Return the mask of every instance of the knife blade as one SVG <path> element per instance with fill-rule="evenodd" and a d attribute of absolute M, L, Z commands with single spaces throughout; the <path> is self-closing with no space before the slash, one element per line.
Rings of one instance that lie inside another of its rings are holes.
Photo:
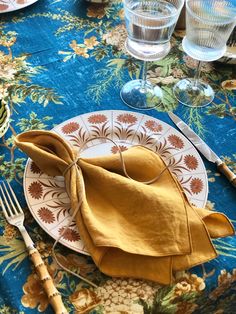
<path fill-rule="evenodd" d="M 178 116 L 171 112 L 167 112 L 170 118 L 179 129 L 185 136 L 207 160 L 216 164 L 218 169 L 231 183 L 235 188 L 236 186 L 236 176 L 214 151 L 189 127 L 185 122 L 181 120 Z"/>

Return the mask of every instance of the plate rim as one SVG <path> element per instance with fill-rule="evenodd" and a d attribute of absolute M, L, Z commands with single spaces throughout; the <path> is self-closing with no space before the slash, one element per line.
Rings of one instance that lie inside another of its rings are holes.
<path fill-rule="evenodd" d="M 29 199 L 28 199 L 26 191 L 26 169 L 28 166 L 28 164 L 33 160 L 29 158 L 28 158 L 26 163 L 23 177 L 23 189 L 24 195 L 27 205 L 28 209 L 36 222 L 44 232 L 56 241 L 59 237 L 48 232 L 50 232 L 50 231 L 46 229 L 44 224 L 39 220 L 34 210 L 32 210 L 32 205 L 30 205 Z M 89 256 L 91 255 L 87 252 L 81 249 L 75 249 L 75 247 L 71 245 L 70 244 L 69 242 L 64 240 L 63 237 L 57 242 L 64 246 L 78 253 L 81 253 L 85 255 Z"/>
<path fill-rule="evenodd" d="M 22 4 L 21 5 L 16 3 L 15 7 L 10 0 L 9 0 L 10 4 L 10 5 L 9 9 L 5 10 L 0 10 L 0 14 L 8 13 L 16 11 L 27 7 L 37 2 L 38 1 L 40 0 L 32 0 L 28 3 Z"/>

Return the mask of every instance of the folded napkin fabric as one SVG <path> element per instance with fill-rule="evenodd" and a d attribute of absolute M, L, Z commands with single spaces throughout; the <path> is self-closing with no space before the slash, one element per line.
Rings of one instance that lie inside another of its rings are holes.
<path fill-rule="evenodd" d="M 130 277 L 151 280 L 164 284 L 171 284 L 173 272 L 189 268 L 208 261 L 218 256 L 210 238 L 222 237 L 234 235 L 234 229 L 227 217 L 223 214 L 192 206 L 188 201 L 180 185 L 159 156 L 150 150 L 141 146 L 135 146 L 122 153 L 127 172 L 132 179 L 127 178 L 124 174 L 119 154 L 92 158 L 80 158 L 77 162 L 78 167 L 74 165 L 68 168 L 73 163 L 77 156 L 72 147 L 57 134 L 47 131 L 30 131 L 18 135 L 15 140 L 16 145 L 30 157 L 42 171 L 51 176 L 64 175 L 66 187 L 71 200 L 71 207 L 75 212 L 82 197 L 82 203 L 76 215 L 76 221 L 81 237 L 98 268 L 107 275 L 119 277 Z M 148 185 L 140 182 L 149 180 L 161 173 L 159 179 Z"/>

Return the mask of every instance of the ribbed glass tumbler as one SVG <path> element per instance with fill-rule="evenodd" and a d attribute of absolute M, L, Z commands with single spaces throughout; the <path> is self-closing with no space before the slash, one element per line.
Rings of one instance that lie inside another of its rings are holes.
<path fill-rule="evenodd" d="M 222 57 L 226 50 L 226 43 L 236 23 L 236 0 L 186 0 L 186 35 L 183 40 L 182 45 L 185 52 L 191 57 L 200 61 L 196 70 L 195 78 L 191 79 L 183 79 L 176 84 L 174 88 L 174 93 L 177 99 L 183 104 L 192 107 L 202 107 L 211 103 L 214 98 L 214 92 L 210 85 L 200 80 L 201 61 L 207 62 L 216 60 Z"/>

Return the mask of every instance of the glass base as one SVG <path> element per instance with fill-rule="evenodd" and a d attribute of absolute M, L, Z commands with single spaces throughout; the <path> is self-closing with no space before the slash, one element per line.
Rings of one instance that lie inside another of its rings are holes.
<path fill-rule="evenodd" d="M 171 46 L 169 41 L 164 43 L 155 44 L 155 43 L 149 44 L 142 42 L 137 42 L 128 38 L 127 39 L 125 43 L 125 47 L 129 54 L 135 58 L 140 60 L 147 61 L 157 61 L 162 59 L 169 53 Z"/>
<path fill-rule="evenodd" d="M 121 98 L 125 104 L 134 109 L 145 110 L 149 110 L 156 107 L 157 106 L 161 103 L 163 94 L 161 88 L 157 86 L 153 86 L 148 80 L 143 88 L 142 80 L 132 80 L 124 85 L 120 93 Z"/>
<path fill-rule="evenodd" d="M 213 101 L 215 93 L 214 92 L 210 85 L 198 80 L 197 82 L 193 79 L 184 79 L 182 80 L 181 80 L 175 85 L 173 90 L 174 94 L 178 101 L 184 105 L 191 107 L 204 107 L 208 105 Z"/>

